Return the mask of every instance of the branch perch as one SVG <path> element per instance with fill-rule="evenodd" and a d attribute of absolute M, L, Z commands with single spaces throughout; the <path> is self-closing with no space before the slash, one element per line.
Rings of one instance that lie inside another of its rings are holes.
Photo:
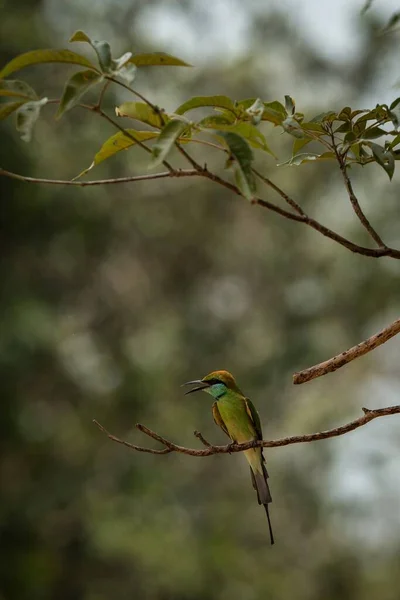
<path fill-rule="evenodd" d="M 197 449 L 184 447 L 176 444 L 164 438 L 142 424 L 137 424 L 136 427 L 146 435 L 164 445 L 165 449 L 155 449 L 139 446 L 120 439 L 110 433 L 98 422 L 94 420 L 95 425 L 113 441 L 136 451 L 154 454 L 167 454 L 172 452 L 176 452 L 192 456 L 203 457 L 218 454 L 224 454 L 244 451 L 256 447 L 266 447 L 264 448 L 287 446 L 287 445 L 317 441 L 336 437 L 347 433 L 365 425 L 376 418 L 396 414 L 400 414 L 400 405 L 371 410 L 366 408 L 362 408 L 364 415 L 344 425 L 317 433 L 294 436 L 271 441 L 261 440 L 252 441 L 239 444 L 215 445 L 210 444 L 197 430 L 194 435 L 206 446 L 202 449 Z"/>
<path fill-rule="evenodd" d="M 355 346 L 323 362 L 299 372 L 293 374 L 293 384 L 301 384 L 331 372 L 335 371 L 355 359 L 371 351 L 386 342 L 391 338 L 400 333 L 400 319 L 398 319 L 379 332 L 375 334 L 366 340 L 361 342 Z"/>

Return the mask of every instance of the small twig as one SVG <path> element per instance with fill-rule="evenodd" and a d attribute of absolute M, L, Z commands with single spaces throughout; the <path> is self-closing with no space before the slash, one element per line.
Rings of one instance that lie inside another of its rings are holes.
<path fill-rule="evenodd" d="M 93 419 L 93 422 L 100 430 L 106 434 L 109 439 L 113 441 L 126 446 L 129 448 L 140 452 L 144 452 L 154 454 L 166 454 L 172 451 L 167 447 L 161 450 L 156 450 L 148 448 L 141 447 L 122 440 L 111 434 L 97 421 Z"/>
<path fill-rule="evenodd" d="M 354 192 L 351 181 L 348 175 L 345 158 L 338 150 L 333 133 L 331 130 L 332 147 L 338 163 L 350 201 L 354 211 L 361 223 L 380 248 L 388 248 L 375 229 L 374 229 L 365 215 Z"/>
<path fill-rule="evenodd" d="M 379 247 L 385 248 L 387 247 L 380 236 L 370 223 L 362 210 L 357 198 L 354 192 L 350 179 L 348 175 L 346 165 L 341 162 L 340 167 L 345 184 L 346 189 L 351 203 L 356 214 L 360 221 Z"/>
<path fill-rule="evenodd" d="M 118 80 L 113 77 L 106 76 L 107 80 L 116 84 L 124 88 L 140 99 L 146 104 L 155 112 L 158 114 L 162 114 L 162 113 L 161 109 L 146 98 L 140 93 L 135 90 L 128 85 Z"/>
<path fill-rule="evenodd" d="M 176 445 L 148 428 L 142 424 L 138 423 L 135 426 L 137 429 L 155 440 L 160 442 L 172 451 L 173 450 L 175 450 L 180 447 Z"/>
<path fill-rule="evenodd" d="M 196 162 L 188 152 L 177 142 L 175 142 L 175 145 L 178 150 L 186 159 L 194 169 L 196 169 L 200 173 L 203 169 L 200 164 Z"/>
<path fill-rule="evenodd" d="M 166 447 L 162 450 L 154 450 L 149 448 L 138 446 L 122 440 L 112 435 L 101 425 L 97 421 L 93 421 L 111 440 L 137 451 L 155 454 L 166 454 L 173 451 L 192 456 L 204 457 L 216 454 L 222 454 L 240 452 L 256 447 L 263 447 L 267 448 L 284 446 L 301 443 L 307 443 L 331 438 L 343 435 L 360 427 L 379 417 L 391 415 L 400 413 L 400 405 L 396 405 L 379 409 L 369 409 L 363 408 L 364 416 L 358 418 L 342 426 L 317 433 L 294 436 L 271 441 L 261 440 L 251 441 L 239 444 L 229 444 L 221 446 L 217 445 L 210 445 L 200 434 L 196 435 L 203 443 L 205 442 L 206 448 L 198 449 L 189 448 L 177 445 L 159 435 L 143 425 L 137 424 L 136 427 L 141 431 L 150 437 L 160 442 Z"/>
<path fill-rule="evenodd" d="M 152 150 L 146 146 L 144 142 L 136 138 L 127 130 L 114 120 L 102 110 L 95 107 L 93 107 L 92 110 L 97 113 L 124 134 L 127 138 L 131 140 L 137 145 L 144 149 L 147 153 L 152 154 Z M 176 170 L 165 160 L 163 160 L 162 163 L 169 171 L 173 172 Z"/>
<path fill-rule="evenodd" d="M 293 379 L 293 384 L 301 384 L 336 370 L 355 359 L 373 350 L 387 341 L 391 338 L 400 333 L 400 318 L 393 322 L 393 323 L 364 341 L 349 349 L 321 363 L 294 374 Z"/>
<path fill-rule="evenodd" d="M 286 203 L 290 205 L 298 214 L 304 217 L 306 214 L 297 202 L 290 197 L 282 190 L 275 184 L 269 179 L 264 176 L 255 169 L 253 168 L 252 170 L 254 174 L 266 184 L 270 187 L 279 195 L 284 199 Z"/>
<path fill-rule="evenodd" d="M 193 169 L 170 171 L 158 173 L 134 176 L 129 176 L 120 178 L 116 178 L 97 180 L 83 181 L 48 179 L 31 177 L 25 176 L 5 170 L 0 167 L 0 174 L 20 181 L 37 184 L 66 185 L 82 187 L 115 184 L 125 183 L 175 177 L 187 177 L 194 176 L 198 177 L 199 173 Z"/>
<path fill-rule="evenodd" d="M 100 110 L 101 108 L 105 93 L 111 82 L 107 80 L 101 90 L 97 104 L 95 107 L 95 108 Z"/>
<path fill-rule="evenodd" d="M 390 248 L 385 245 L 381 245 L 378 249 L 360 246 L 343 237 L 306 214 L 298 203 L 289 196 L 280 188 L 269 179 L 260 174 L 257 170 L 253 169 L 254 174 L 261 179 L 264 183 L 270 187 L 278 194 L 295 210 L 297 214 L 292 213 L 281 208 L 265 200 L 258 198 L 254 199 L 253 203 L 278 213 L 291 220 L 304 223 L 320 233 L 324 236 L 329 238 L 353 252 L 367 256 L 374 257 L 389 256 L 393 258 L 400 258 L 400 251 Z"/>
<path fill-rule="evenodd" d="M 212 447 L 212 444 L 207 441 L 199 431 L 195 430 L 194 433 L 195 437 L 196 437 L 201 441 L 204 446 L 208 447 Z"/>

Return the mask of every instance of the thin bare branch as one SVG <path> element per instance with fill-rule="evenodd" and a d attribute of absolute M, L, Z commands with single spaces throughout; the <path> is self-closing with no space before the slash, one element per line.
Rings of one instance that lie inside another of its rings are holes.
<path fill-rule="evenodd" d="M 140 181 L 177 177 L 182 177 L 199 176 L 199 174 L 196 170 L 192 169 L 172 171 L 150 174 L 98 180 L 83 181 L 48 179 L 31 177 L 25 176 L 5 170 L 0 167 L 0 174 L 20 181 L 39 184 L 62 185 L 66 185 L 82 187 L 114 184 L 129 183 Z"/>
<path fill-rule="evenodd" d="M 345 184 L 346 189 L 351 203 L 354 210 L 358 218 L 370 235 L 378 245 L 380 247 L 386 248 L 387 247 L 380 236 L 370 223 L 362 210 L 357 198 L 355 194 L 353 189 L 352 184 L 348 175 L 346 165 L 340 162 L 340 168 Z"/>
<path fill-rule="evenodd" d="M 111 83 L 110 81 L 106 81 L 104 85 L 101 90 L 97 104 L 95 108 L 100 109 L 101 109 L 102 104 L 106 90 L 107 90 Z"/>
<path fill-rule="evenodd" d="M 159 107 L 155 105 L 140 93 L 138 92 L 128 85 L 111 76 L 106 76 L 107 80 L 116 84 L 124 88 L 140 99 L 158 114 L 162 114 L 163 112 Z"/>
<path fill-rule="evenodd" d="M 338 151 L 333 132 L 331 132 L 332 146 L 340 169 L 349 198 L 351 204 L 355 213 L 363 226 L 380 248 L 388 248 L 375 229 L 374 229 L 365 215 L 354 192 L 351 181 L 348 175 L 345 156 Z"/>
<path fill-rule="evenodd" d="M 304 223 L 317 231 L 326 237 L 331 239 L 355 253 L 361 254 L 367 256 L 374 257 L 389 256 L 393 258 L 400 258 L 400 251 L 388 247 L 382 243 L 378 249 L 364 247 L 354 243 L 333 231 L 306 214 L 299 204 L 289 196 L 280 188 L 269 179 L 265 177 L 255 169 L 253 169 L 254 174 L 261 179 L 264 183 L 270 187 L 279 195 L 295 210 L 297 214 L 286 211 L 275 205 L 265 200 L 259 199 L 255 199 L 253 202 L 270 210 L 277 212 L 286 218 Z"/>
<path fill-rule="evenodd" d="M 271 187 L 274 191 L 284 199 L 286 203 L 290 205 L 298 214 L 304 217 L 306 214 L 298 203 L 290 197 L 282 190 L 268 178 L 264 176 L 255 169 L 253 168 L 252 170 L 255 175 L 264 182 L 267 186 Z"/>
<path fill-rule="evenodd" d="M 155 449 L 141 447 L 122 440 L 111 434 L 97 421 L 93 419 L 93 422 L 102 432 L 106 434 L 109 439 L 117 443 L 124 445 L 129 448 L 137 451 L 142 452 L 154 454 L 167 454 L 172 451 L 167 447 L 161 450 L 153 450 Z"/>
<path fill-rule="evenodd" d="M 136 427 L 141 431 L 150 437 L 162 443 L 166 447 L 161 450 L 156 450 L 135 445 L 119 439 L 111 434 L 101 425 L 97 421 L 93 421 L 111 440 L 140 452 L 146 452 L 154 454 L 166 454 L 170 452 L 176 452 L 186 454 L 192 456 L 203 457 L 218 454 L 222 454 L 240 452 L 256 447 L 263 447 L 267 448 L 284 446 L 301 443 L 307 443 L 337 437 L 348 433 L 356 429 L 365 425 L 376 418 L 396 414 L 400 414 L 400 405 L 371 410 L 363 407 L 364 415 L 344 425 L 328 430 L 316 433 L 288 437 L 270 441 L 262 440 L 251 441 L 239 444 L 230 443 L 222 446 L 209 444 L 198 431 L 194 433 L 198 437 L 206 447 L 202 449 L 197 449 L 189 448 L 175 444 L 159 435 L 143 425 L 137 424 Z"/>
<path fill-rule="evenodd" d="M 266 200 L 259 198 L 253 198 L 252 203 L 260 206 L 276 213 L 290 220 L 296 221 L 307 225 L 320 233 L 324 236 L 331 239 L 355 253 L 370 257 L 379 258 L 385 256 L 400 259 L 400 250 L 394 249 L 389 247 L 371 248 L 360 246 L 347 239 L 305 214 L 297 214 L 286 210 Z M 6 176 L 23 181 L 31 183 L 38 183 L 60 185 L 72 185 L 84 187 L 90 185 L 97 185 L 119 183 L 127 183 L 136 181 L 163 178 L 167 178 L 168 173 L 154 174 L 148 174 L 140 176 L 93 181 L 77 181 L 42 179 L 23 176 L 0 168 L 0 175 Z M 202 167 L 196 163 L 196 168 L 187 170 L 181 169 L 174 170 L 169 164 L 170 171 L 169 176 L 171 177 L 200 176 L 208 179 L 228 189 L 237 195 L 242 196 L 242 194 L 238 187 L 208 170 L 206 166 Z M 277 188 L 282 197 L 283 191 Z M 117 126 L 121 131 L 125 130 Z"/>
<path fill-rule="evenodd" d="M 400 333 L 400 319 L 398 319 L 379 332 L 375 334 L 366 340 L 361 342 L 355 346 L 321 363 L 294 374 L 293 379 L 293 384 L 301 384 L 334 371 L 347 364 L 353 360 L 373 350 L 387 341 L 391 338 Z"/>
<path fill-rule="evenodd" d="M 175 145 L 177 149 L 185 158 L 193 168 L 200 172 L 203 170 L 200 164 L 196 162 L 188 152 L 177 142 L 175 142 Z"/>
<path fill-rule="evenodd" d="M 203 435 L 199 431 L 195 430 L 194 433 L 195 437 L 196 437 L 200 440 L 203 445 L 207 447 L 211 447 L 213 445 L 205 439 Z"/>

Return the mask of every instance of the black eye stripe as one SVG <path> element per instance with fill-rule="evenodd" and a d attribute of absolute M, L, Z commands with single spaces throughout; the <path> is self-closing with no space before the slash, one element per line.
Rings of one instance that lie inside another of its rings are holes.
<path fill-rule="evenodd" d="M 221 384 L 226 385 L 222 381 L 216 378 L 213 379 L 209 380 L 208 381 L 209 385 Z"/>

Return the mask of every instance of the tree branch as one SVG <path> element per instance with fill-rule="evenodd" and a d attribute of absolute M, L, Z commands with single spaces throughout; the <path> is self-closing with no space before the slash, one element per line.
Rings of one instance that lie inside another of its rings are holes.
<path fill-rule="evenodd" d="M 66 180 L 62 180 L 38 178 L 25 176 L 5 170 L 0 167 L 0 174 L 20 181 L 37 184 L 66 185 L 82 187 L 126 183 L 149 180 L 166 178 L 199 176 L 199 173 L 193 169 L 178 169 L 180 170 L 150 174 L 107 179 L 86 181 Z"/>
<path fill-rule="evenodd" d="M 364 341 L 338 355 L 333 357 L 328 360 L 297 373 L 293 374 L 293 384 L 301 384 L 336 370 L 355 359 L 371 351 L 386 342 L 391 338 L 400 333 L 400 318 L 393 322 L 393 323 Z"/>
<path fill-rule="evenodd" d="M 345 238 L 307 215 L 295 201 L 288 196 L 276 185 L 265 179 L 271 187 L 295 209 L 296 213 L 284 209 L 279 206 L 261 198 L 253 198 L 252 203 L 274 212 L 288 219 L 305 224 L 354 253 L 376 258 L 385 257 L 400 259 L 400 250 L 384 246 L 377 248 L 370 248 L 358 245 Z M 136 181 L 172 177 L 198 176 L 206 178 L 228 189 L 235 194 L 244 197 L 238 187 L 208 170 L 206 166 L 202 167 L 191 158 L 191 163 L 197 166 L 192 169 L 174 169 L 167 163 L 169 173 L 153 174 L 114 179 L 85 182 L 43 179 L 27 177 L 10 172 L 0 167 L 0 175 L 6 176 L 26 182 L 63 185 L 74 185 L 83 187 L 87 185 L 96 185 L 118 183 L 127 183 Z M 132 136 L 105 114 L 99 113 L 134 141 L 138 143 Z M 144 144 L 140 143 L 147 151 L 152 152 Z"/>
<path fill-rule="evenodd" d="M 267 186 L 271 187 L 274 191 L 284 199 L 286 203 L 290 205 L 297 213 L 303 217 L 307 216 L 306 215 L 301 206 L 290 197 L 282 190 L 268 178 L 264 176 L 255 169 L 253 168 L 252 170 L 255 175 L 264 182 Z"/>
<path fill-rule="evenodd" d="M 333 132 L 331 132 L 332 144 L 333 149 L 339 166 L 350 201 L 354 211 L 361 223 L 380 248 L 385 248 L 387 247 L 375 229 L 374 229 L 365 215 L 354 192 L 350 179 L 347 172 L 347 166 L 343 155 L 337 149 Z"/>
<path fill-rule="evenodd" d="M 122 440 L 111 434 L 99 423 L 95 420 L 93 421 L 101 431 L 105 433 L 109 439 L 136 451 L 157 454 L 166 454 L 172 452 L 176 452 L 192 456 L 203 457 L 218 454 L 222 454 L 240 452 L 256 447 L 265 447 L 265 448 L 286 446 L 292 444 L 305 443 L 327 439 L 343 435 L 365 425 L 376 418 L 396 414 L 400 414 L 400 405 L 371 410 L 366 408 L 362 408 L 364 415 L 342 426 L 317 433 L 294 436 L 271 441 L 261 440 L 251 441 L 239 444 L 232 443 L 222 446 L 209 444 L 198 431 L 194 433 L 206 447 L 202 449 L 197 449 L 189 448 L 175 444 L 168 440 L 141 424 L 135 425 L 138 429 L 153 439 L 163 444 L 165 448 L 160 450 L 139 446 Z"/>

